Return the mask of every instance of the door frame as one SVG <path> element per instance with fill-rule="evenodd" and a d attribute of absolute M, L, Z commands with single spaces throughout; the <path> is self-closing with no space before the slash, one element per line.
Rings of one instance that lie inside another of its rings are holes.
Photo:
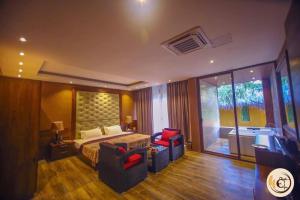
<path fill-rule="evenodd" d="M 240 146 L 239 133 L 238 126 L 239 128 L 238 121 L 238 117 L 236 103 L 236 97 L 235 90 L 234 77 L 233 72 L 237 71 L 250 68 L 257 67 L 262 65 L 273 64 L 273 68 L 275 69 L 275 74 L 276 72 L 276 61 L 268 61 L 270 62 L 266 62 L 253 65 L 246 66 L 235 69 L 219 72 L 206 75 L 202 76 L 200 76 L 196 78 L 198 87 L 197 88 L 198 97 L 199 119 L 200 134 L 201 144 L 201 152 L 208 154 L 239 160 L 245 161 L 248 162 L 255 163 L 255 162 L 243 159 L 242 158 L 240 152 Z M 224 154 L 221 153 L 208 151 L 204 149 L 203 126 L 202 122 L 203 122 L 202 118 L 201 97 L 200 84 L 200 80 L 203 79 L 216 76 L 224 75 L 226 74 L 230 74 L 231 76 L 231 81 L 233 96 L 234 116 L 236 132 L 236 138 L 238 153 L 238 155 L 236 156 Z"/>
<path fill-rule="evenodd" d="M 215 152 L 209 151 L 204 149 L 204 145 L 203 128 L 203 122 L 201 106 L 201 90 L 199 86 L 198 93 L 199 100 L 198 98 L 199 110 L 199 116 L 201 135 L 201 147 L 202 152 L 209 154 L 214 155 L 240 160 L 240 147 L 239 134 L 237 121 L 238 121 L 237 117 L 236 102 L 235 97 L 234 82 L 233 71 L 229 71 L 231 72 L 221 72 L 216 74 L 208 75 L 207 75 L 203 77 L 198 77 L 197 79 L 197 83 L 200 87 L 200 80 L 202 80 L 206 78 L 210 78 L 215 76 L 230 75 L 231 80 L 232 92 L 233 103 L 234 111 L 234 119 L 235 123 L 237 148 L 238 153 L 237 156 L 219 153 L 220 152 Z"/>

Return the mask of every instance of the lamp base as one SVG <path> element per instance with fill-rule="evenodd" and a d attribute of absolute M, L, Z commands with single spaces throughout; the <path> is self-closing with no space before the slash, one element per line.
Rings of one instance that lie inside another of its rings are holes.
<path fill-rule="evenodd" d="M 62 136 L 58 133 L 55 134 L 55 139 L 54 143 L 56 144 L 60 144 L 62 140 Z"/>

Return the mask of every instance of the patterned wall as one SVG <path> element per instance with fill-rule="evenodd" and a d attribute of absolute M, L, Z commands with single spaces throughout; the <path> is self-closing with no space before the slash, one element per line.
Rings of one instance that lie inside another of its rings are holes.
<path fill-rule="evenodd" d="M 120 124 L 120 111 L 119 98 L 119 94 L 104 93 L 92 92 L 81 91 L 77 91 L 76 100 L 76 138 L 80 138 L 80 130 L 85 130 L 92 129 L 98 127 L 103 128 L 103 126 L 108 126 Z"/>

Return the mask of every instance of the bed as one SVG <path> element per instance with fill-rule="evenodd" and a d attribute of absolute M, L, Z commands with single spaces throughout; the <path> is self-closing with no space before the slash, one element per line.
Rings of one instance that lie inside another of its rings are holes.
<path fill-rule="evenodd" d="M 136 133 L 126 132 L 122 132 L 122 133 L 111 135 L 103 135 L 87 139 L 78 139 L 74 140 L 75 144 L 75 147 L 78 151 L 78 157 L 86 163 L 90 165 L 94 168 L 98 168 L 97 167 L 99 160 L 100 143 L 103 142 L 108 142 L 113 144 L 118 143 L 126 143 L 128 149 L 145 147 L 150 145 L 150 136 L 148 135 Z"/>
<path fill-rule="evenodd" d="M 150 144 L 150 136 L 142 134 L 126 132 L 122 132 L 120 124 L 120 98 L 119 94 L 98 92 L 82 91 L 76 91 L 76 112 L 75 141 L 75 147 L 78 151 L 78 157 L 85 162 L 95 168 L 96 168 L 99 160 L 99 153 L 100 147 L 99 143 L 103 142 L 118 143 L 127 143 L 128 148 L 144 147 Z"/>

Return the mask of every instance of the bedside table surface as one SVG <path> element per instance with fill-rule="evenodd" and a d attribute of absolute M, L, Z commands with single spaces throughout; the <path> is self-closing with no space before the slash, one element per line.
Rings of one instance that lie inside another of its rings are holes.
<path fill-rule="evenodd" d="M 52 147 L 57 147 L 67 145 L 74 145 L 74 141 L 70 140 L 66 140 L 64 141 L 60 142 L 62 143 L 55 143 L 51 142 L 50 145 Z"/>

